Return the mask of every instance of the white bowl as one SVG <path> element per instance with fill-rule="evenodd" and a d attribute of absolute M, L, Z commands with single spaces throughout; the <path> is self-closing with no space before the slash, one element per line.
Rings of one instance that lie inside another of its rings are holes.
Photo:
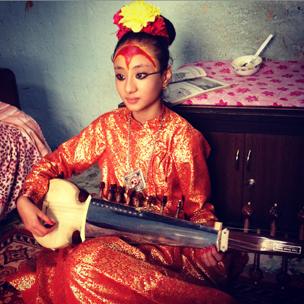
<path fill-rule="evenodd" d="M 259 69 L 262 63 L 262 59 L 259 55 L 256 59 L 254 55 L 245 55 L 247 56 L 242 56 L 237 58 L 233 60 L 231 64 L 235 73 L 241 76 L 249 76 L 255 74 Z"/>

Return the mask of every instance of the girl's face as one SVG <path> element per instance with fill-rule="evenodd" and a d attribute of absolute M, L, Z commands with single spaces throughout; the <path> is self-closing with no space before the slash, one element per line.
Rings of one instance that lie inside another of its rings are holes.
<path fill-rule="evenodd" d="M 133 114 L 133 116 L 139 120 L 151 119 L 158 115 L 161 108 L 160 98 L 162 90 L 168 83 L 171 78 L 171 68 L 160 74 L 160 67 L 157 59 L 150 47 L 143 46 L 138 43 L 134 42 L 133 43 L 122 45 L 117 51 L 113 59 L 116 81 L 116 88 L 122 100 L 126 106 Z"/>

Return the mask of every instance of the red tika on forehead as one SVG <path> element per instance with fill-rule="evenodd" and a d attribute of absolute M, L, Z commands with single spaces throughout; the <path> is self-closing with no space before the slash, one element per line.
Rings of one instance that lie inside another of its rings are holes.
<path fill-rule="evenodd" d="M 125 58 L 126 64 L 129 69 L 129 65 L 134 55 L 142 55 L 146 57 L 153 65 L 155 68 L 156 66 L 154 59 L 149 55 L 149 54 L 139 47 L 135 45 L 127 45 L 118 50 L 119 51 L 115 54 L 114 61 L 115 61 L 118 56 L 121 55 Z"/>

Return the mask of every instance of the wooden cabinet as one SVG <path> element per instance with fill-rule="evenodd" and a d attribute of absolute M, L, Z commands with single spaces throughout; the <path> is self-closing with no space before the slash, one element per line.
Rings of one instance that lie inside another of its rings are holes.
<path fill-rule="evenodd" d="M 209 161 L 210 174 L 212 185 L 212 201 L 215 205 L 217 213 L 222 221 L 227 225 L 242 227 L 242 207 L 250 201 L 254 211 L 252 217 L 252 227 L 270 230 L 270 218 L 269 211 L 274 203 L 278 204 L 279 216 L 277 222 L 280 232 L 296 236 L 299 226 L 297 215 L 300 209 L 304 204 L 304 109 L 247 108 L 225 107 L 178 106 L 173 109 L 184 117 L 195 127 L 203 133 L 211 146 L 212 152 Z"/>

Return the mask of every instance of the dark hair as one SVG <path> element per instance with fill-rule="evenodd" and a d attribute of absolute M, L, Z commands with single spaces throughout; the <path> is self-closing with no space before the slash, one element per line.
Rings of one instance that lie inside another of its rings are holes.
<path fill-rule="evenodd" d="M 170 56 L 169 51 L 169 47 L 173 42 L 175 38 L 176 34 L 175 29 L 173 25 L 169 20 L 162 16 L 165 22 L 167 31 L 168 32 L 169 40 L 162 36 L 157 36 L 153 35 L 143 32 L 136 33 L 132 32 L 128 32 L 118 41 L 113 54 L 112 58 L 114 58 L 115 54 L 119 47 L 123 46 L 127 42 L 134 41 L 141 42 L 149 45 L 152 47 L 159 62 L 160 66 L 160 72 L 163 73 L 168 67 Z"/>

